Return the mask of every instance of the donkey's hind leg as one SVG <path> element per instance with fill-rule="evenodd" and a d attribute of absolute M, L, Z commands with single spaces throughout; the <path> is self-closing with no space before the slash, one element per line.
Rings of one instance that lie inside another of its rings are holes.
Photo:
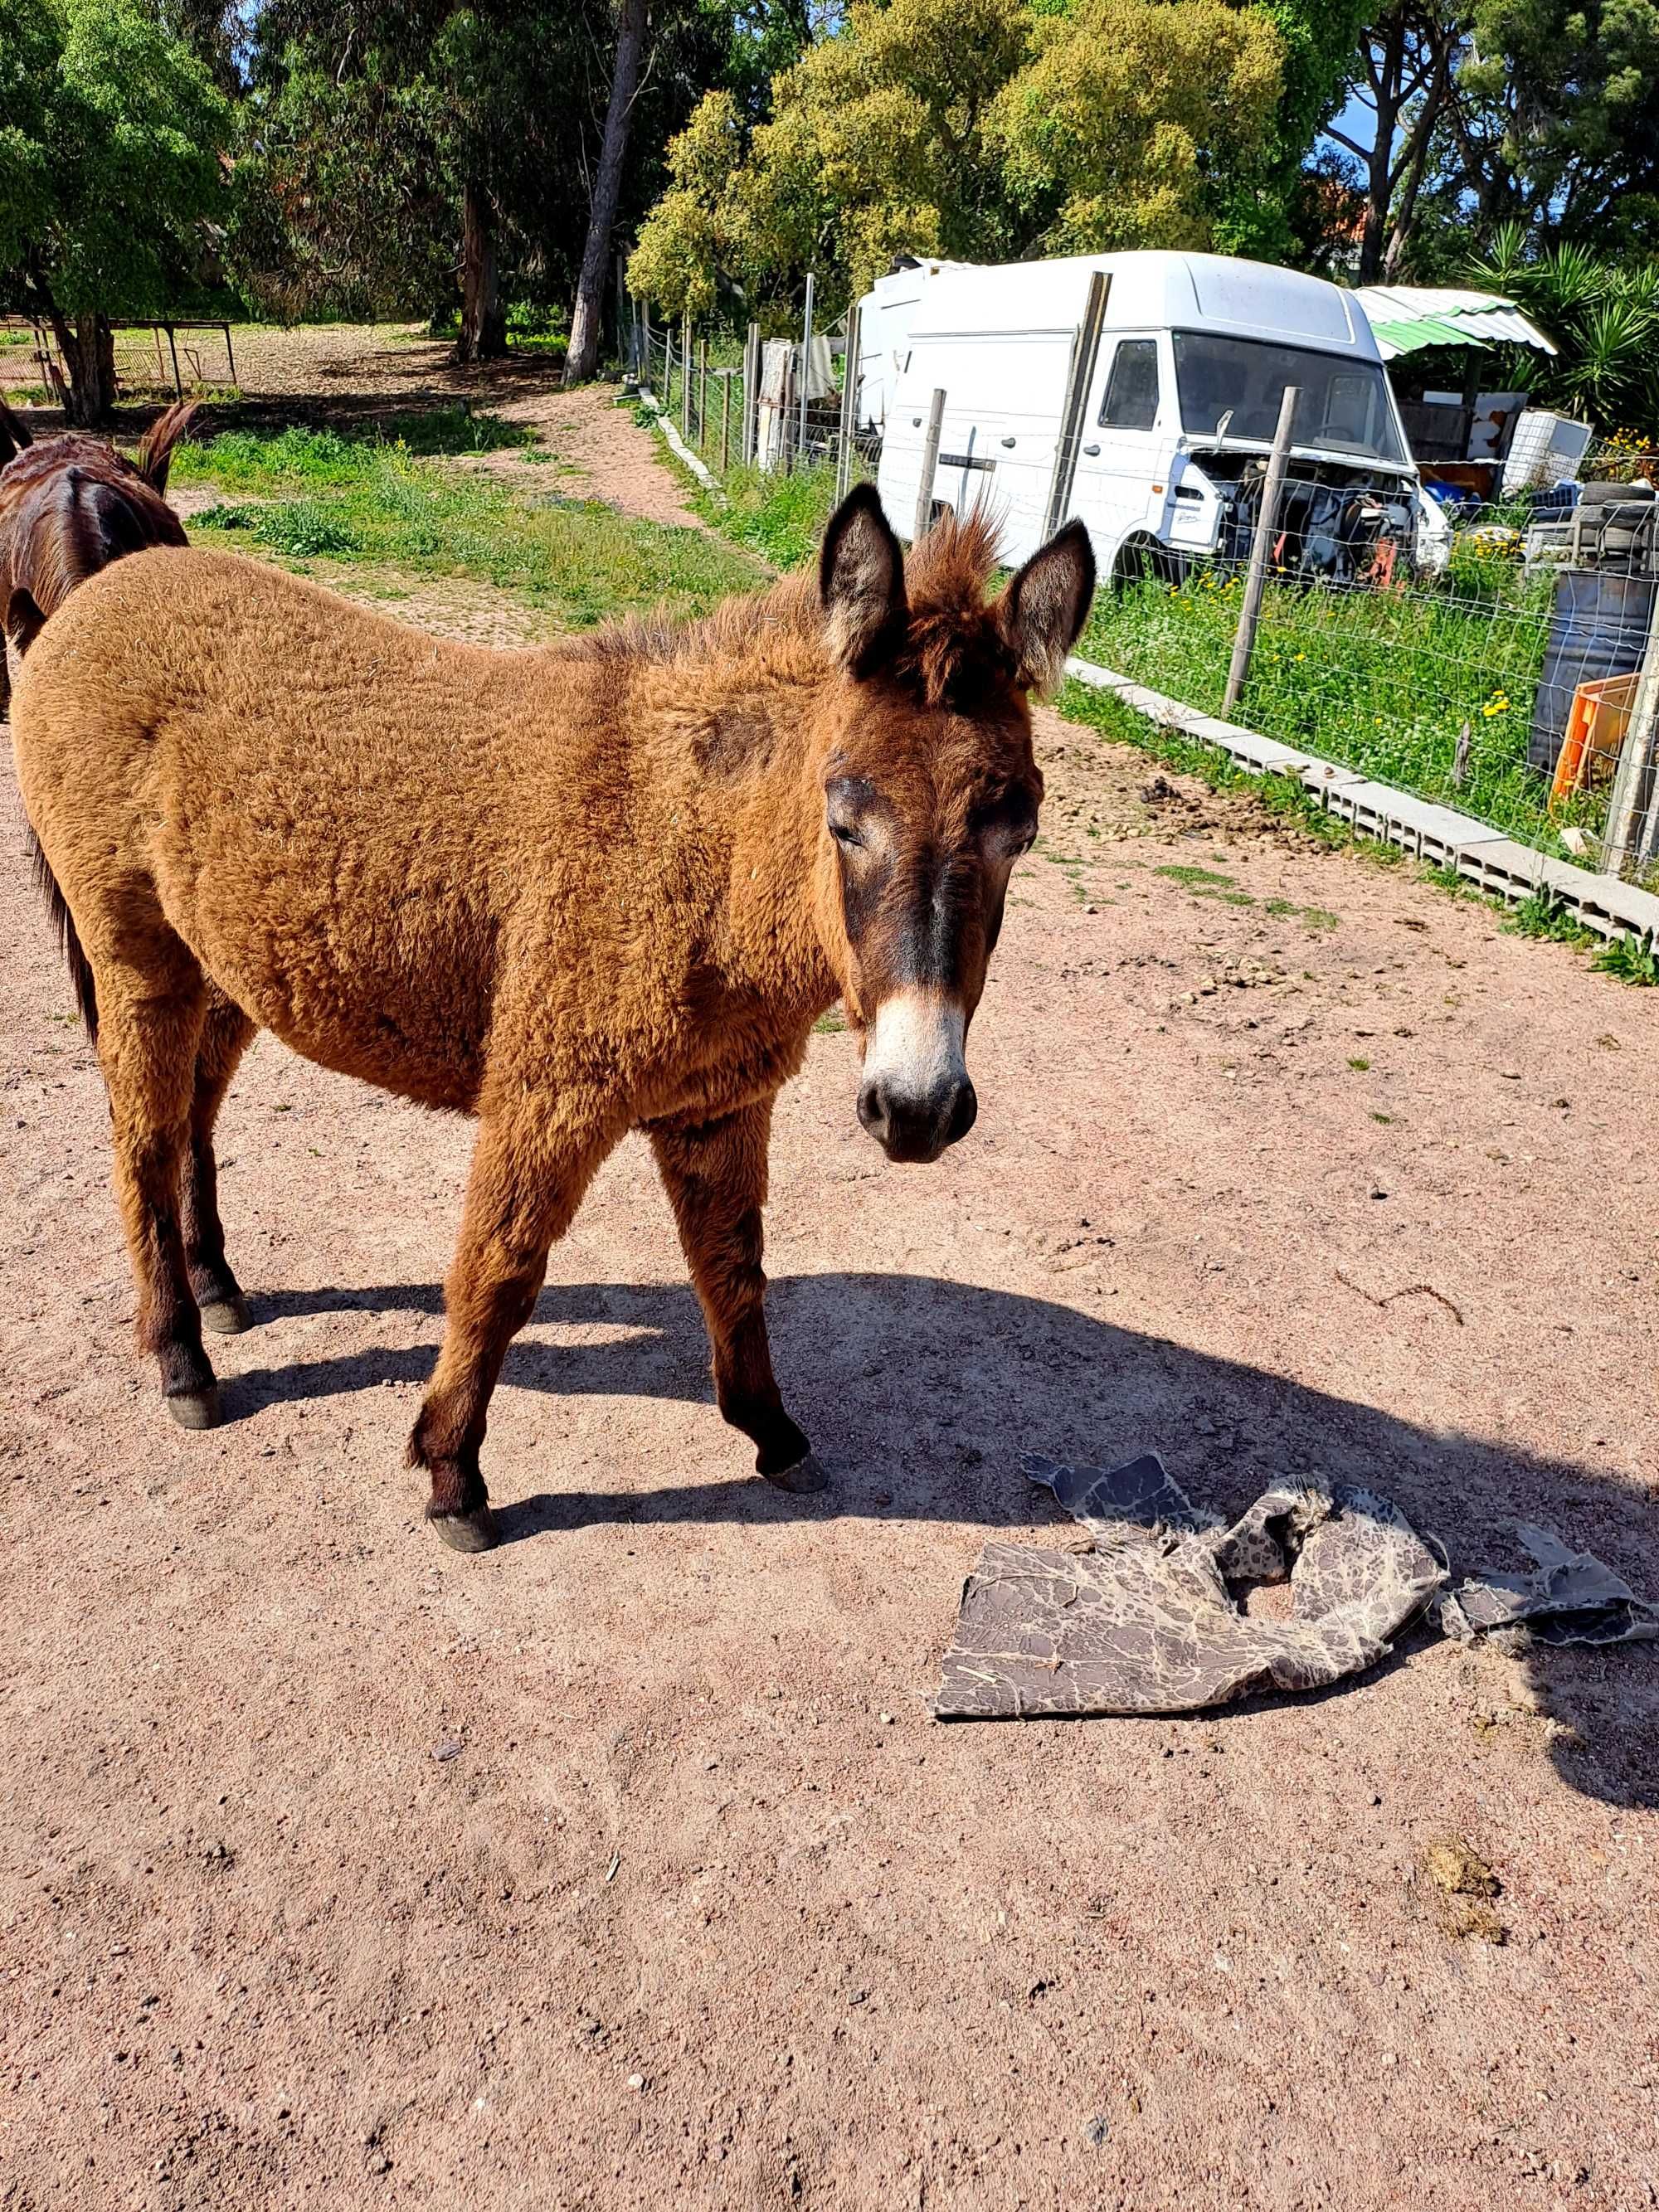
<path fill-rule="evenodd" d="M 182 1194 L 183 1231 L 188 1279 L 204 1328 L 222 1334 L 238 1334 L 252 1325 L 246 1301 L 226 1257 L 224 1235 L 217 1202 L 217 1170 L 213 1140 L 216 1117 L 235 1071 L 258 1026 L 211 985 L 196 1064 L 188 1152 L 184 1165 Z"/>
<path fill-rule="evenodd" d="M 191 955 L 159 920 L 136 946 L 129 939 L 121 964 L 94 962 L 100 1013 L 98 1048 L 110 1095 L 116 1187 L 138 1292 L 137 1329 L 139 1347 L 158 1360 L 164 1397 L 175 1419 L 186 1428 L 210 1428 L 219 1418 L 216 1378 L 202 1346 L 200 1316 L 190 1282 L 180 1220 L 180 1169 L 188 1146 L 198 1057 L 207 1001 L 207 986 Z"/>

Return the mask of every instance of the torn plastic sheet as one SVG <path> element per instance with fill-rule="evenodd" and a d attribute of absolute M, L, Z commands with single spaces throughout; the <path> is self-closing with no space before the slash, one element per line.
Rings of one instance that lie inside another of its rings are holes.
<path fill-rule="evenodd" d="M 1231 1526 L 1195 1508 L 1154 1453 L 1115 1468 L 1070 1468 L 1028 1454 L 1024 1467 L 1090 1533 L 1093 1545 L 1082 1552 L 990 1544 L 968 1581 L 933 1712 L 939 1719 L 1189 1712 L 1218 1705 L 1256 1692 L 1315 1690 L 1364 1670 L 1389 1652 L 1392 1638 L 1437 1598 L 1441 1627 L 1456 1639 L 1513 1628 L 1546 1643 L 1601 1644 L 1659 1638 L 1659 1607 L 1639 1598 L 1607 1566 L 1540 1528 L 1518 1525 L 1517 1534 L 1537 1564 L 1535 1573 L 1469 1576 L 1451 1590 L 1440 1559 L 1384 1496 L 1359 1489 L 1274 1487 Z M 1227 1585 L 1289 1579 L 1292 1601 L 1288 1618 L 1267 1620 L 1245 1613 Z"/>
<path fill-rule="evenodd" d="M 1659 1607 L 1639 1599 L 1617 1575 L 1590 1554 L 1571 1551 L 1551 1531 L 1528 1524 L 1516 1524 L 1516 1534 L 1537 1564 L 1534 1574 L 1486 1573 L 1466 1579 L 1440 1599 L 1440 1620 L 1449 1637 L 1465 1642 L 1486 1631 L 1522 1628 L 1537 1641 L 1556 1644 L 1601 1644 L 1659 1638 Z"/>
<path fill-rule="evenodd" d="M 1085 1553 L 991 1544 L 965 1584 L 960 1615 L 933 1711 L 941 1719 L 1183 1712 L 1223 1705 L 1256 1691 L 1318 1689 L 1373 1664 L 1444 1583 L 1443 1565 L 1389 1500 L 1370 1491 L 1275 1487 L 1230 1528 L 1197 1512 L 1155 1454 L 1113 1470 L 1067 1468 L 1028 1455 L 1024 1471 L 1052 1491 L 1095 1539 Z M 1292 1600 L 1289 1617 L 1270 1620 L 1245 1614 L 1226 1584 L 1288 1579 Z"/>

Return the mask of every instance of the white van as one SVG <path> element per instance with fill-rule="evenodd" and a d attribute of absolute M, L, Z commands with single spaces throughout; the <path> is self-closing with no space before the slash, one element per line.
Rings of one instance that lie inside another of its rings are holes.
<path fill-rule="evenodd" d="M 900 301 L 866 296 L 895 368 L 885 390 L 878 491 L 892 526 L 908 538 L 915 526 L 932 392 L 946 394 L 929 507 L 988 506 L 1000 519 L 1006 558 L 1025 559 L 1059 521 L 1076 514 L 1089 526 L 1103 579 L 1181 571 L 1191 556 L 1245 557 L 1285 386 L 1300 387 L 1285 518 L 1290 565 L 1310 575 L 1376 574 L 1379 547 L 1393 546 L 1403 566 L 1443 566 L 1450 532 L 1437 506 L 1424 496 L 1375 338 L 1352 295 L 1310 276 L 1219 256 L 1145 251 L 985 268 L 924 264 L 891 290 L 915 293 L 907 333 L 897 330 Z M 1103 277 L 1104 303 L 1090 323 L 1091 279 Z"/>

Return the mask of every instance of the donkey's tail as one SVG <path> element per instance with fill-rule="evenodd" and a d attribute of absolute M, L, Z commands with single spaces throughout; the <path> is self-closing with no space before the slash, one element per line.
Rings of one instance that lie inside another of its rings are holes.
<path fill-rule="evenodd" d="M 21 418 L 3 399 L 0 399 L 0 468 L 33 442 L 33 434 Z"/>
<path fill-rule="evenodd" d="M 98 1035 L 98 1012 L 94 974 L 78 938 L 70 910 L 32 824 L 25 823 L 26 837 L 36 885 L 45 899 L 69 970 L 80 1015 L 92 1043 L 96 1044 Z"/>
<path fill-rule="evenodd" d="M 193 399 L 176 402 L 170 405 L 147 433 L 137 450 L 135 463 L 139 473 L 158 494 L 165 493 L 173 453 L 190 428 L 198 411 L 198 403 Z"/>

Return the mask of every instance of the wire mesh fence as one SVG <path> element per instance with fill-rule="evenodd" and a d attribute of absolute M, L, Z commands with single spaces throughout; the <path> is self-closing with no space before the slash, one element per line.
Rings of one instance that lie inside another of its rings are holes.
<path fill-rule="evenodd" d="M 858 426 L 856 350 L 845 328 L 804 332 L 799 338 L 763 337 L 756 325 L 746 333 L 653 322 L 647 303 L 629 299 L 623 325 L 623 367 L 672 421 L 683 441 L 718 478 L 742 467 L 787 475 L 804 470 L 832 470 L 842 484 L 873 470 L 879 440 Z"/>
<path fill-rule="evenodd" d="M 1231 718 L 1264 736 L 1474 815 L 1521 841 L 1567 850 L 1605 859 L 1611 786 L 1635 710 L 1640 672 L 1654 632 L 1658 570 L 1651 543 L 1492 520 L 1456 532 L 1430 557 L 1383 527 L 1362 498 L 1334 497 L 1328 473 L 1300 476 L 1292 469 L 1268 560 L 1255 643 Z M 1159 546 L 1102 593 L 1081 650 L 1114 672 L 1206 713 L 1222 712 L 1244 589 L 1245 532 L 1231 542 L 1224 529 L 1214 549 L 1194 554 Z"/>

